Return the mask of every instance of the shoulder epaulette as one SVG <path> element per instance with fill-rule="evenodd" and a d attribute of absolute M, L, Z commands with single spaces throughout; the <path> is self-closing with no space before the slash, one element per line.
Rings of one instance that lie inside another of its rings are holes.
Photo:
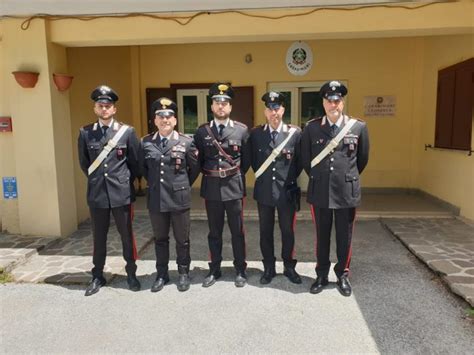
<path fill-rule="evenodd" d="M 258 125 L 252 128 L 251 131 L 258 129 L 261 129 L 259 128 L 263 129 L 264 128 L 264 124 L 260 124 L 262 125 Z"/>
<path fill-rule="evenodd" d="M 348 116 L 348 117 L 356 120 L 362 122 L 366 122 L 360 118 L 351 116 Z"/>
<path fill-rule="evenodd" d="M 178 132 L 179 136 L 185 138 L 187 140 L 192 140 L 192 138 L 187 135 L 180 132 Z"/>
<path fill-rule="evenodd" d="M 289 124 L 288 125 L 290 128 L 294 128 L 298 130 L 302 130 L 301 129 L 298 125 Z"/>
<path fill-rule="evenodd" d="M 92 127 L 93 127 L 95 123 L 91 123 L 89 124 L 88 124 L 84 126 L 83 126 L 80 128 L 86 130 L 88 129 L 92 129 Z"/>
<path fill-rule="evenodd" d="M 234 121 L 234 124 L 239 125 L 245 128 L 248 128 L 246 124 L 245 126 L 245 124 L 238 121 Z"/>
<path fill-rule="evenodd" d="M 151 133 L 146 135 L 141 138 L 142 142 L 143 141 L 147 139 L 154 137 L 152 136 L 157 132 L 153 132 Z"/>

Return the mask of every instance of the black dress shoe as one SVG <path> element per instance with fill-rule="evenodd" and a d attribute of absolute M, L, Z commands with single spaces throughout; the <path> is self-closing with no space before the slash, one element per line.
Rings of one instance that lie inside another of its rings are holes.
<path fill-rule="evenodd" d="M 213 270 L 211 270 L 205 278 L 202 284 L 202 287 L 207 287 L 205 288 L 212 286 L 222 275 L 220 270 L 211 271 Z"/>
<path fill-rule="evenodd" d="M 347 297 L 351 295 L 352 291 L 351 285 L 347 276 L 341 276 L 340 278 L 339 276 L 337 283 L 338 289 L 339 291 L 342 295 Z"/>
<path fill-rule="evenodd" d="M 106 284 L 106 280 L 102 278 L 94 278 L 89 284 L 85 292 L 85 296 L 89 296 L 94 294 L 98 292 L 102 286 L 103 286 Z"/>
<path fill-rule="evenodd" d="M 310 289 L 310 293 L 314 294 L 318 294 L 319 293 L 323 290 L 324 286 L 327 286 L 329 282 L 327 277 L 322 277 L 318 276 L 316 279 L 316 281 L 312 284 Z"/>
<path fill-rule="evenodd" d="M 242 272 L 238 272 L 236 277 L 235 280 L 235 286 L 241 288 L 239 287 L 244 287 L 247 283 L 247 277 L 244 271 L 240 271 Z"/>
<path fill-rule="evenodd" d="M 157 292 L 162 290 L 165 284 L 167 284 L 169 281 L 169 276 L 167 275 L 163 276 L 158 276 L 151 288 L 151 292 Z"/>
<path fill-rule="evenodd" d="M 285 267 L 284 271 L 284 275 L 293 283 L 297 284 L 301 284 L 302 282 L 301 278 L 294 268 Z"/>
<path fill-rule="evenodd" d="M 265 267 L 264 272 L 260 279 L 260 284 L 269 284 L 276 275 L 276 273 L 275 268 L 271 267 L 270 268 L 266 268 Z"/>
<path fill-rule="evenodd" d="M 137 279 L 136 275 L 128 275 L 127 278 L 127 282 L 130 290 L 135 292 L 140 291 L 141 287 L 141 285 L 138 279 Z"/>
<path fill-rule="evenodd" d="M 179 278 L 177 286 L 177 289 L 181 292 L 187 291 L 190 287 L 190 281 L 189 274 L 187 273 L 182 273 L 184 274 L 179 274 Z"/>

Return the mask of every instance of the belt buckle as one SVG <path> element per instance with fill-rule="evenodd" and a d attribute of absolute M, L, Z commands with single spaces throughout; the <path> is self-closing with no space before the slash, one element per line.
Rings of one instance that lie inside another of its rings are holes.
<path fill-rule="evenodd" d="M 220 178 L 224 178 L 227 177 L 226 171 L 224 170 L 219 170 L 219 176 Z"/>

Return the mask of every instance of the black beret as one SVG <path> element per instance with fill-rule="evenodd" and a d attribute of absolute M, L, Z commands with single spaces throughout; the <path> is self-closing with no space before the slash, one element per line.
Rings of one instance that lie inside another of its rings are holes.
<path fill-rule="evenodd" d="M 282 92 L 269 91 L 264 94 L 261 99 L 264 103 L 265 101 L 265 106 L 269 108 L 277 108 L 280 106 L 284 106 L 285 104 L 285 96 Z"/>
<path fill-rule="evenodd" d="M 209 90 L 209 96 L 211 96 L 211 99 L 221 101 L 227 101 L 231 100 L 234 96 L 234 92 L 232 88 L 229 83 L 221 83 L 217 82 L 219 83 L 214 83 Z"/>
<path fill-rule="evenodd" d="M 327 82 L 321 87 L 320 92 L 320 96 L 328 100 L 338 100 L 345 96 L 346 95 L 348 91 L 345 85 L 344 86 L 341 82 L 334 80 L 332 81 Z"/>
<path fill-rule="evenodd" d="M 174 102 L 170 99 L 165 97 L 161 97 L 153 102 L 151 108 L 151 110 L 153 114 L 157 114 L 159 112 L 173 111 L 174 115 L 176 115 L 177 111 L 177 106 L 175 102 Z"/>
<path fill-rule="evenodd" d="M 114 90 L 109 87 L 105 85 L 101 85 L 93 90 L 90 97 L 93 101 L 101 103 L 115 103 L 119 98 L 117 94 Z"/>

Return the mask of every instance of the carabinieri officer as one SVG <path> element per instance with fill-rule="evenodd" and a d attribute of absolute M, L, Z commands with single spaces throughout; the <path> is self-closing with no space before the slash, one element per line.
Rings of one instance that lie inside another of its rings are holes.
<path fill-rule="evenodd" d="M 176 242 L 177 262 L 179 277 L 177 287 L 179 291 L 187 291 L 190 286 L 189 271 L 191 258 L 190 253 L 190 220 L 191 186 L 199 174 L 200 170 L 197 159 L 197 151 L 194 146 L 192 139 L 174 130 L 177 123 L 176 117 L 177 107 L 175 103 L 166 97 L 154 101 L 151 108 L 155 115 L 154 122 L 159 131 L 143 137 L 142 142 L 141 157 L 140 161 L 148 186 L 147 204 L 155 241 L 156 264 L 157 276 L 151 288 L 151 292 L 157 292 L 163 289 L 164 285 L 170 281 L 168 272 L 169 254 L 169 236 L 170 224 L 172 225 L 174 237 Z"/>
<path fill-rule="evenodd" d="M 369 153 L 369 139 L 367 126 L 365 122 L 359 119 L 350 117 L 343 113 L 344 103 L 344 98 L 347 93 L 347 87 L 338 81 L 331 81 L 324 84 L 320 90 L 326 115 L 309 121 L 303 132 L 302 143 L 302 156 L 304 168 L 310 178 L 308 183 L 307 200 L 311 205 L 316 227 L 316 248 L 317 260 L 316 271 L 317 277 L 309 292 L 317 294 L 328 284 L 328 275 L 331 264 L 329 257 L 330 251 L 330 238 L 333 219 L 335 220 L 337 256 L 338 260 L 334 268 L 337 279 L 337 286 L 341 294 L 345 296 L 351 296 L 352 289 L 349 279 L 349 270 L 352 253 L 352 238 L 356 209 L 361 200 L 360 175 L 368 163 Z"/>
<path fill-rule="evenodd" d="M 134 236 L 132 230 L 132 204 L 135 200 L 133 181 L 139 174 L 138 154 L 139 144 L 134 128 L 119 122 L 115 118 L 116 108 L 115 104 L 118 100 L 118 95 L 110 87 L 102 85 L 92 91 L 91 98 L 94 102 L 94 113 L 98 117 L 97 121 L 81 128 L 78 140 L 78 150 L 80 165 L 88 180 L 87 191 L 87 201 L 89 206 L 94 241 L 92 279 L 86 290 L 85 295 L 89 296 L 99 291 L 100 287 L 106 284 L 103 273 L 106 257 L 106 245 L 111 213 L 114 217 L 117 229 L 121 237 L 123 249 L 123 256 L 126 262 L 127 281 L 131 291 L 140 291 L 140 284 L 136 276 L 136 265 L 137 253 Z"/>
<path fill-rule="evenodd" d="M 235 287 L 243 287 L 247 284 L 246 266 L 247 268 L 243 222 L 243 198 L 245 194 L 245 175 L 250 165 L 250 159 L 247 141 L 249 136 L 247 126 L 230 118 L 232 107 L 233 89 L 229 84 L 215 83 L 210 88 L 209 95 L 212 99 L 211 109 L 214 115 L 214 119 L 198 128 L 194 137 L 196 146 L 199 151 L 199 160 L 203 175 L 200 195 L 205 199 L 209 230 L 208 239 L 211 262 L 209 263 L 210 269 L 202 285 L 204 287 L 208 287 L 214 284 L 221 276 L 221 268 L 224 219 L 226 214 L 232 238 L 232 245 L 236 274 Z"/>
<path fill-rule="evenodd" d="M 294 257 L 295 234 L 294 227 L 296 220 L 296 212 L 299 208 L 300 190 L 297 184 L 297 178 L 301 172 L 302 168 L 300 152 L 301 128 L 283 123 L 285 96 L 279 92 L 269 91 L 262 96 L 265 106 L 264 114 L 267 120 L 266 124 L 255 127 L 250 134 L 251 162 L 256 178 L 254 190 L 254 198 L 258 204 L 260 236 L 260 246 L 263 258 L 264 272 L 260 279 L 260 284 L 268 284 L 276 274 L 275 267 L 274 238 L 275 208 L 278 213 L 278 218 L 282 239 L 282 249 L 281 254 L 284 265 L 284 275 L 292 282 L 300 285 L 302 281 L 295 269 L 297 261 Z"/>

